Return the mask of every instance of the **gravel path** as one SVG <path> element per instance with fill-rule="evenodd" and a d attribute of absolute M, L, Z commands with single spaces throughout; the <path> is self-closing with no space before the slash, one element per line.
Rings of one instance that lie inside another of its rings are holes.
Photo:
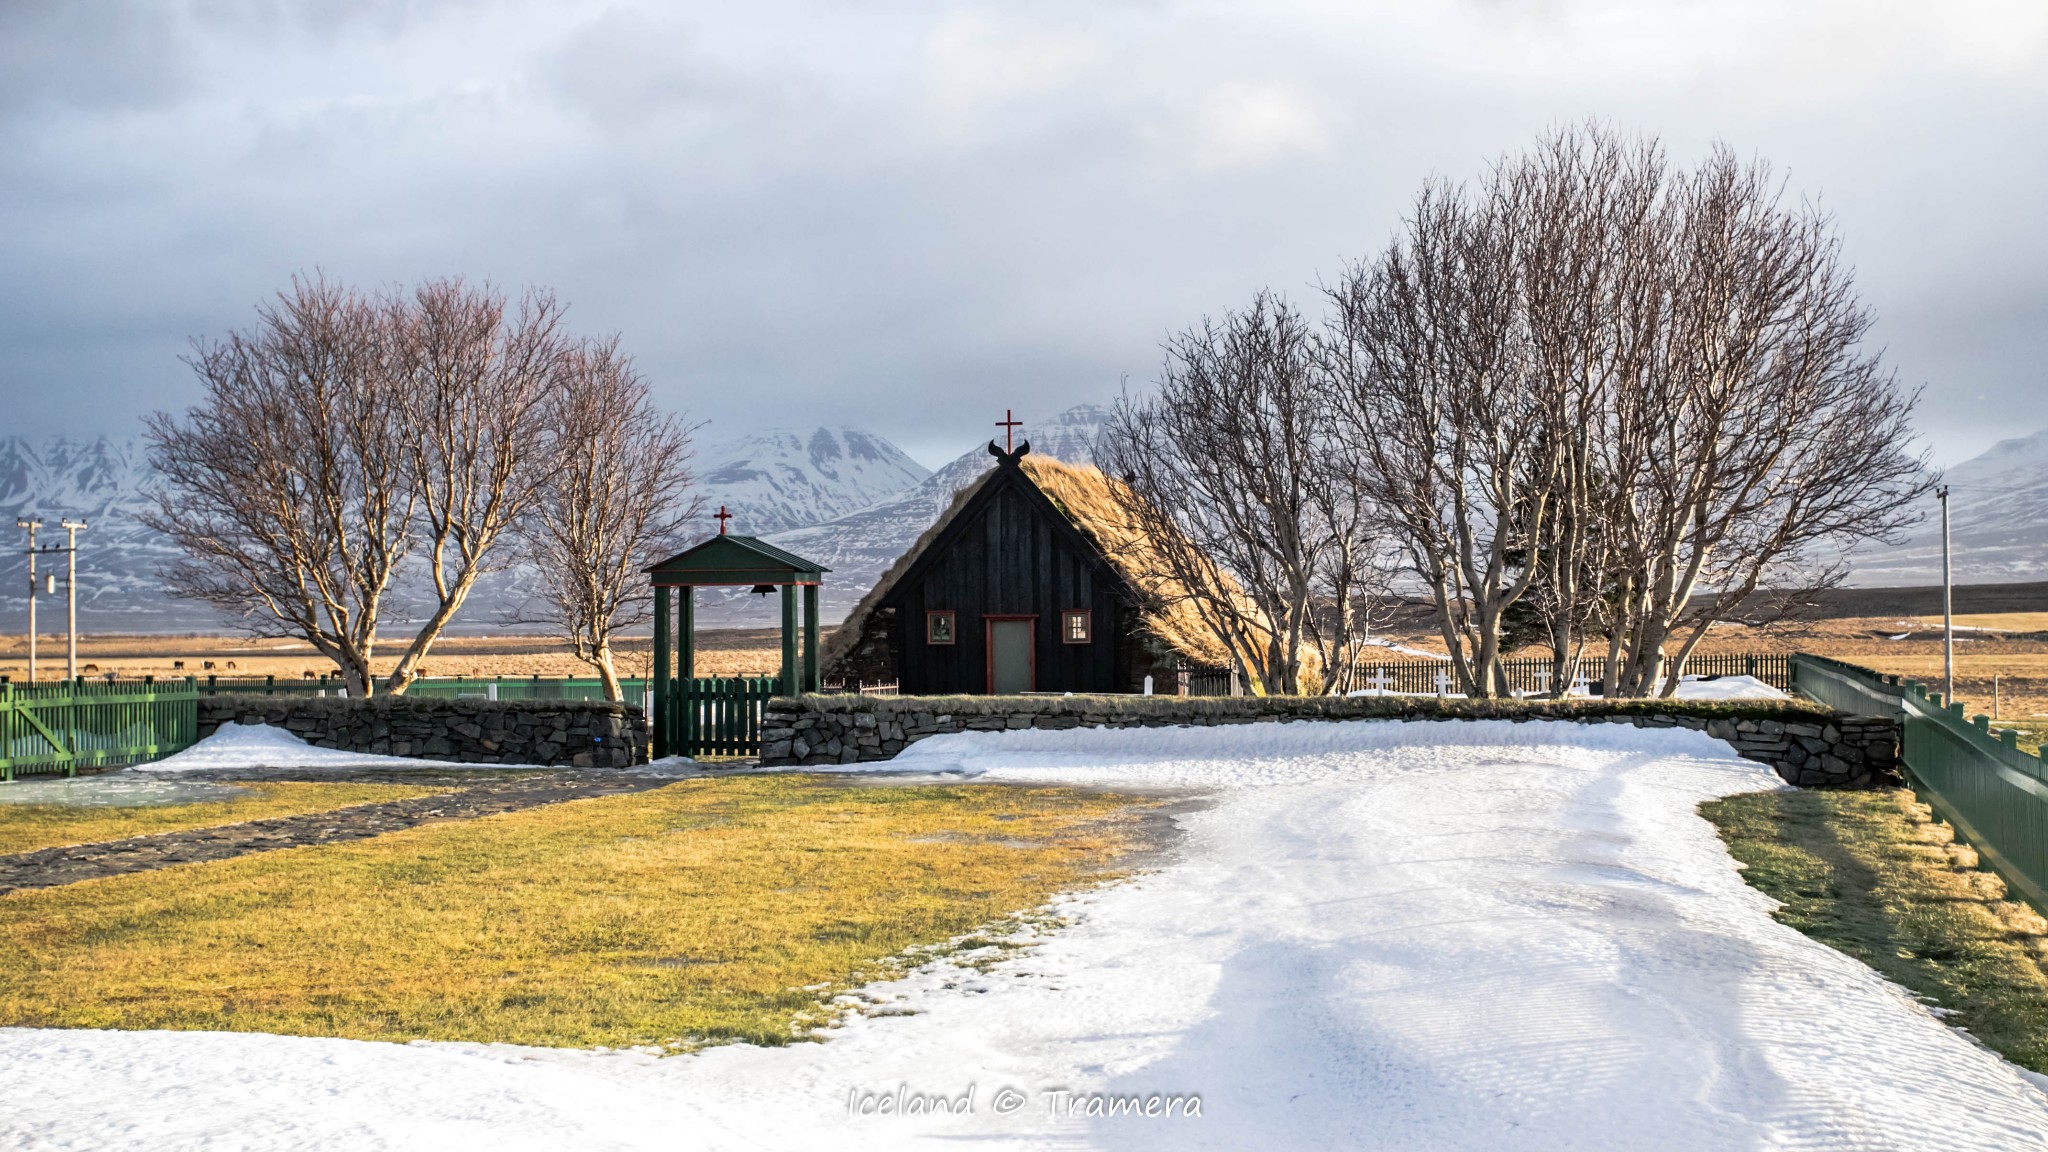
<path fill-rule="evenodd" d="M 57 847 L 0 857 L 0 894 L 54 886 L 189 863 L 222 860 L 264 851 L 359 840 L 435 822 L 472 819 L 580 799 L 649 790 L 673 782 L 672 777 L 625 775 L 614 772 L 552 773 L 472 784 L 455 792 L 359 805 L 325 811 L 82 845 Z"/>

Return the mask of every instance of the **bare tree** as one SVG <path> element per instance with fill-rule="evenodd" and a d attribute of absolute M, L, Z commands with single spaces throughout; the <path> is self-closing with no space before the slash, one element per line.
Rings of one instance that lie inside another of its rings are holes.
<path fill-rule="evenodd" d="M 502 565 L 501 538 L 534 502 L 556 456 L 546 409 L 570 347 L 559 331 L 560 308 L 547 293 L 530 292 L 511 315 L 501 294 L 454 280 L 429 281 L 411 293 L 373 297 L 315 277 L 260 311 L 256 329 L 197 347 L 191 363 L 208 395 L 181 420 L 160 412 L 149 419 L 153 463 L 166 480 L 153 524 L 180 544 L 187 558 L 168 572 L 172 592 L 212 604 L 255 633 L 302 636 L 336 663 L 354 695 L 378 690 L 371 660 L 392 598 L 411 586 L 404 565 L 422 558 L 433 604 L 381 688 L 399 694 L 417 675 L 420 664 L 484 574 Z"/>
<path fill-rule="evenodd" d="M 337 665 L 352 696 L 372 692 L 371 663 L 383 601 L 410 546 L 415 501 L 391 382 L 399 356 L 376 302 L 318 277 L 301 281 L 259 311 L 255 329 L 197 345 L 189 363 L 199 378 L 206 400 L 180 420 L 160 411 L 147 418 L 151 463 L 167 481 L 145 522 L 180 545 L 186 557 L 165 572 L 171 593 L 212 605 L 255 634 L 301 637 Z"/>
<path fill-rule="evenodd" d="M 1673 174 L 1654 140 L 1629 140 L 1597 125 L 1551 133 L 1531 153 L 1496 164 L 1476 193 L 1430 183 L 1401 235 L 1379 258 L 1353 267 L 1329 294 L 1337 308 L 1328 353 L 1371 495 L 1398 530 L 1413 567 L 1430 586 L 1461 683 L 1481 695 L 1506 691 L 1502 622 L 1518 609 L 1544 622 L 1561 692 L 1589 635 L 1604 632 L 1609 657 L 1605 690 L 1629 696 L 1674 690 L 1684 659 L 1713 623 L 1743 611 L 1766 584 L 1805 577 L 1821 545 L 1884 537 L 1902 526 L 1927 477 L 1904 449 L 1913 402 L 1863 345 L 1871 322 L 1841 264 L 1832 222 L 1809 206 L 1788 207 L 1766 167 L 1717 149 L 1696 173 Z"/>
<path fill-rule="evenodd" d="M 1115 489 L 1126 514 L 1147 540 L 1142 558 L 1166 587 L 1176 587 L 1259 693 L 1297 693 L 1308 683 L 1306 654 L 1315 653 L 1325 691 L 1347 684 L 1360 638 L 1358 602 L 1374 570 L 1364 514 L 1350 472 L 1333 465 L 1326 412 L 1329 389 L 1319 381 L 1311 328 L 1293 307 L 1262 291 L 1248 308 L 1171 337 L 1157 390 L 1145 398 L 1123 397 L 1104 431 L 1100 449 L 1105 469 L 1126 481 Z"/>
<path fill-rule="evenodd" d="M 1589 632 L 1606 619 L 1615 558 L 1607 506 L 1620 490 L 1613 462 L 1617 426 L 1611 416 L 1614 389 L 1638 375 L 1650 353 L 1649 331 L 1660 306 L 1655 290 L 1655 239 L 1665 225 L 1657 187 L 1664 160 L 1654 141 L 1629 141 L 1594 127 L 1550 133 L 1531 155 L 1503 165 L 1501 173 L 1527 190 L 1518 263 L 1541 417 L 1530 434 L 1542 438 L 1554 464 L 1548 517 L 1529 528 L 1524 544 L 1534 577 L 1521 608 L 1540 623 L 1552 655 L 1551 692 L 1561 697 L 1575 680 Z"/>
<path fill-rule="evenodd" d="M 679 545 L 683 524 L 698 511 L 690 470 L 692 427 L 682 418 L 656 410 L 647 385 L 614 339 L 583 344 L 565 357 L 565 370 L 546 407 L 546 420 L 556 431 L 546 482 L 520 528 L 525 550 L 541 577 L 539 617 L 557 627 L 578 658 L 596 667 L 608 700 L 623 699 L 612 646 L 618 633 L 650 619 L 650 591 L 640 571 Z"/>
<path fill-rule="evenodd" d="M 1768 167 L 1717 147 L 1698 170 L 1669 181 L 1672 226 L 1660 230 L 1659 324 L 1650 357 L 1619 393 L 1620 425 L 1637 429 L 1612 467 L 1629 469 L 1628 498 L 1607 500 L 1602 510 L 1616 534 L 1620 565 L 1610 637 L 1609 688 L 1623 695 L 1669 694 L 1675 687 L 1685 659 L 1712 625 L 1748 608 L 1766 584 L 1816 578 L 1813 557 L 1821 546 L 1889 538 L 1911 521 L 1910 505 L 1932 482 L 1922 462 L 1906 451 L 1916 396 L 1904 392 L 1866 341 L 1874 320 L 1857 295 L 1831 220 L 1807 203 L 1789 207 Z M 1840 575 L 1822 568 L 1819 581 Z"/>
<path fill-rule="evenodd" d="M 1501 644 L 1508 614 L 1537 577 L 1528 542 L 1548 529 L 1559 442 L 1541 433 L 1549 399 L 1539 385 L 1526 315 L 1520 307 L 1522 237 L 1512 224 L 1527 211 L 1525 183 L 1499 172 L 1478 197 L 1468 200 L 1460 190 L 1436 183 L 1426 186 L 1401 238 L 1374 261 L 1353 266 L 1328 293 L 1336 311 L 1324 354 L 1344 414 L 1347 446 L 1360 460 L 1366 495 L 1394 529 L 1410 566 L 1429 586 L 1457 682 L 1468 694 L 1487 695 L 1507 691 Z"/>
<path fill-rule="evenodd" d="M 387 317 L 403 355 L 396 398 L 402 417 L 406 461 L 417 502 L 421 551 L 435 602 L 387 679 L 390 692 L 402 692 L 482 575 L 505 565 L 497 541 L 534 504 L 554 462 L 552 439 L 558 426 L 543 417 L 569 350 L 558 330 L 561 309 L 550 293 L 529 290 L 514 314 L 508 315 L 506 297 L 490 287 L 472 288 L 456 278 L 422 284 L 409 297 L 391 300 Z"/>

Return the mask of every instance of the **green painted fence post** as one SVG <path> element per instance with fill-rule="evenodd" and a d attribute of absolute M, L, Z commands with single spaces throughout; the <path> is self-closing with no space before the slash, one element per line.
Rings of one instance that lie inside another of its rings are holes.
<path fill-rule="evenodd" d="M 652 747 L 652 758 L 660 759 L 672 754 L 669 748 L 669 734 L 666 730 L 668 713 L 667 704 L 670 692 L 669 655 L 670 588 L 658 584 L 654 590 L 653 671 L 654 688 L 653 695 L 654 715 L 648 717 Z"/>
<path fill-rule="evenodd" d="M 796 586 L 784 583 L 781 587 L 781 615 L 782 633 L 780 677 L 781 691 L 787 695 L 796 695 L 800 690 L 797 682 L 796 621 L 797 601 Z"/>
<path fill-rule="evenodd" d="M 803 587 L 803 643 L 802 674 L 799 692 L 815 693 L 821 690 L 821 680 L 819 642 L 819 608 L 820 598 L 819 585 L 808 584 Z"/>

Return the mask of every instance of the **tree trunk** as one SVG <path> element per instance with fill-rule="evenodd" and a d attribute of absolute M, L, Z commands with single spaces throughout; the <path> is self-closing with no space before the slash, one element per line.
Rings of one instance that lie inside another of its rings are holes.
<path fill-rule="evenodd" d="M 616 671 L 613 654 L 608 638 L 597 646 L 592 662 L 597 670 L 604 694 L 604 698 L 609 702 L 623 703 L 625 699 L 619 677 Z"/>

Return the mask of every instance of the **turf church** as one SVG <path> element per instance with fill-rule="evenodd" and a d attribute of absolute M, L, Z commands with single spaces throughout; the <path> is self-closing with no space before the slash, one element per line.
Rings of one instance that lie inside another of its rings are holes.
<path fill-rule="evenodd" d="M 997 465 L 955 496 L 952 505 L 861 601 L 824 649 L 828 677 L 845 680 L 895 681 L 904 695 L 1048 692 L 1138 692 L 1150 676 L 1160 694 L 1176 693 L 1181 668 L 1209 663 L 1198 640 L 1181 635 L 1158 595 L 1129 565 L 1127 548 L 1119 550 L 1114 501 L 1102 473 L 1030 456 L 1029 441 L 1009 449 L 987 445 Z"/>

